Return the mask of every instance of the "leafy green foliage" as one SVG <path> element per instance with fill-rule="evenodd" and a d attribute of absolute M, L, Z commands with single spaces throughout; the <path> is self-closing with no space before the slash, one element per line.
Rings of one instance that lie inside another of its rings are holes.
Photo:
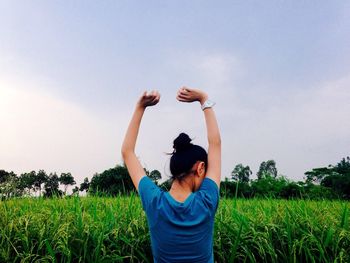
<path fill-rule="evenodd" d="M 108 195 L 127 194 L 136 190 L 125 166 L 117 165 L 116 167 L 106 170 L 100 174 L 95 174 L 91 180 L 90 184 L 89 193 L 93 194 L 104 193 Z"/>
<path fill-rule="evenodd" d="M 139 197 L 135 193 L 129 196 L 101 197 L 96 196 L 46 199 L 40 198 L 31 198 L 15 199 L 0 203 L 0 262 L 153 262 L 149 231 Z M 350 262 L 350 249 L 349 202 L 339 201 L 278 200 L 266 199 L 233 199 L 222 198 L 216 214 L 214 229 L 214 258 L 216 262 L 333 262 Z"/>
<path fill-rule="evenodd" d="M 291 199 L 298 198 L 304 198 L 320 200 L 323 199 L 350 199 L 350 157 L 346 157 L 334 166 L 330 165 L 327 167 L 315 168 L 310 171 L 305 172 L 306 178 L 305 182 L 293 182 L 282 176 L 277 176 L 276 161 L 270 160 L 261 163 L 258 173 L 258 180 L 249 180 L 251 173 L 250 167 L 242 164 L 237 164 L 234 168 L 231 174 L 231 180 L 226 178 L 221 184 L 220 192 L 221 196 L 251 198 L 256 197 L 279 198 Z M 61 195 L 61 193 L 57 188 L 57 182 L 56 178 L 52 173 L 48 176 L 44 170 L 30 172 L 21 174 L 19 178 L 12 172 L 0 170 L 0 195 L 1 199 L 6 199 L 21 196 L 31 196 L 31 191 L 39 191 L 40 197 L 43 184 L 45 189 L 44 196 L 49 197 L 56 195 Z M 131 178 L 125 165 L 119 165 L 114 168 L 106 170 L 100 174 L 96 173 L 91 180 L 86 177 L 80 187 L 72 189 L 76 195 L 80 191 L 85 191 L 91 194 L 105 194 L 109 195 L 126 194 L 135 191 Z M 69 173 L 62 173 L 58 181 L 65 186 L 64 192 L 67 192 L 67 186 L 75 184 L 73 176 Z M 161 173 L 157 170 L 148 171 L 146 168 L 144 173 L 148 176 L 157 184 L 161 177 Z M 167 180 L 159 185 L 163 190 L 168 191 L 171 187 L 171 180 Z"/>
<path fill-rule="evenodd" d="M 150 172 L 148 176 L 149 176 L 151 180 L 157 184 L 158 184 L 158 180 L 162 179 L 161 178 L 161 174 L 158 170 L 154 170 Z"/>
<path fill-rule="evenodd" d="M 44 170 L 39 170 L 38 173 L 35 174 L 34 180 L 34 184 L 35 190 L 38 190 L 39 192 L 39 196 L 41 196 L 42 184 L 46 182 L 48 178 L 48 176 Z"/>
<path fill-rule="evenodd" d="M 77 186 L 75 186 L 72 190 L 72 194 L 74 195 L 78 195 L 79 191 L 79 187 Z"/>
<path fill-rule="evenodd" d="M 0 170 L 0 183 L 4 183 L 6 181 L 12 176 L 15 174 L 12 172 L 8 172 L 4 170 Z"/>
<path fill-rule="evenodd" d="M 64 192 L 65 196 L 67 192 L 67 188 L 70 184 L 71 185 L 77 184 L 76 183 L 73 176 L 72 177 L 71 173 L 61 173 L 60 177 L 59 178 L 59 182 L 64 185 Z"/>
<path fill-rule="evenodd" d="M 249 182 L 249 178 L 252 173 L 249 166 L 244 166 L 241 164 L 237 164 L 231 174 L 231 178 L 235 181 L 238 181 L 243 183 L 247 183 Z"/>
<path fill-rule="evenodd" d="M 87 191 L 87 193 L 90 186 L 89 180 L 86 176 L 86 179 L 85 177 L 83 183 L 80 184 L 80 186 L 79 190 L 82 191 Z"/>
<path fill-rule="evenodd" d="M 262 199 L 236 200 L 222 199 L 216 216 L 214 246 L 215 260 L 219 262 L 350 262 L 350 250 L 349 213 L 349 206 L 348 202 L 326 201 L 282 200 Z"/>
<path fill-rule="evenodd" d="M 272 177 L 276 178 L 278 174 L 275 161 L 273 160 L 269 160 L 267 161 L 265 163 L 265 161 L 260 164 L 259 171 L 257 172 L 257 176 L 259 180 L 260 179 L 267 177 Z"/>
<path fill-rule="evenodd" d="M 7 172 L 3 170 L 0 170 L 0 195 L 1 199 L 7 199 L 13 197 L 19 196 L 21 195 L 21 191 L 19 179 L 14 172 Z"/>
<path fill-rule="evenodd" d="M 333 173 L 333 169 L 328 167 L 323 167 L 319 168 L 315 168 L 310 171 L 305 172 L 306 178 L 306 182 L 311 183 L 320 183 L 323 179 L 323 178 L 332 174 Z"/>
<path fill-rule="evenodd" d="M 160 185 L 160 188 L 165 191 L 169 191 L 171 187 L 172 183 L 172 181 L 173 180 L 169 179 L 165 181 Z"/>
<path fill-rule="evenodd" d="M 53 173 L 48 176 L 46 181 L 44 185 L 45 192 L 44 195 L 46 197 L 61 196 L 63 191 L 59 190 L 59 178 L 56 173 Z"/>
<path fill-rule="evenodd" d="M 346 199 L 350 199 L 350 157 L 342 159 L 338 164 L 334 166 L 330 165 L 327 167 L 315 168 L 309 171 L 304 174 L 307 175 L 307 182 L 315 181 L 319 183 L 326 188 L 331 189 L 338 197 Z"/>
<path fill-rule="evenodd" d="M 251 187 L 248 183 L 244 183 L 235 181 L 231 181 L 226 178 L 225 179 L 225 180 L 220 183 L 220 194 L 222 197 L 226 197 L 228 198 L 232 197 L 249 198 L 252 196 Z"/>
<path fill-rule="evenodd" d="M 21 174 L 19 180 L 20 178 L 20 187 L 21 189 L 24 193 L 25 194 L 30 196 L 31 194 L 31 190 L 35 190 L 34 185 L 36 177 L 36 172 L 34 171 L 30 171 L 32 172 L 26 173 Z"/>

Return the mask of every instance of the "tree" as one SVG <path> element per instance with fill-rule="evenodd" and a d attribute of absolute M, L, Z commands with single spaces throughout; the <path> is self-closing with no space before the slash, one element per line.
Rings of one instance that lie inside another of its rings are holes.
<path fill-rule="evenodd" d="M 4 170 L 0 170 L 0 183 L 4 183 L 9 177 L 11 173 L 8 172 Z"/>
<path fill-rule="evenodd" d="M 286 184 L 282 187 L 280 191 L 279 196 L 286 199 L 295 198 L 300 198 L 302 195 L 301 186 L 297 183 L 286 180 Z"/>
<path fill-rule="evenodd" d="M 275 178 L 273 177 L 268 175 L 268 176 L 260 178 L 260 179 L 253 181 L 251 185 L 252 189 L 253 195 L 257 197 L 269 197 L 276 198 L 281 196 L 282 189 L 286 187 L 288 185 L 288 181 L 283 177 Z"/>
<path fill-rule="evenodd" d="M 80 184 L 80 186 L 79 190 L 82 191 L 86 190 L 87 193 L 88 191 L 90 186 L 89 179 L 86 177 L 84 180 L 84 182 Z"/>
<path fill-rule="evenodd" d="M 158 184 L 158 180 L 161 179 L 161 173 L 157 170 L 153 170 L 153 172 L 152 170 L 148 176 L 151 180 L 157 184 Z"/>
<path fill-rule="evenodd" d="M 171 187 L 172 183 L 172 181 L 173 180 L 169 179 L 165 181 L 160 185 L 160 188 L 165 191 L 169 191 Z"/>
<path fill-rule="evenodd" d="M 249 177 L 252 173 L 249 166 L 244 166 L 241 164 L 237 164 L 234 169 L 231 173 L 231 177 L 234 181 L 238 181 L 244 183 L 248 183 L 249 181 Z"/>
<path fill-rule="evenodd" d="M 126 194 L 131 192 L 135 190 L 135 188 L 125 165 L 117 165 L 116 167 L 106 170 L 100 174 L 96 173 L 92 178 L 90 184 L 89 193 L 95 194 L 101 192 L 105 192 L 103 193 L 111 195 L 122 194 Z"/>
<path fill-rule="evenodd" d="M 349 156 L 347 157 L 342 159 L 334 168 L 334 170 L 338 173 L 343 175 L 350 176 L 350 158 Z"/>
<path fill-rule="evenodd" d="M 29 197 L 31 195 L 31 191 L 32 189 L 35 190 L 34 187 L 34 185 L 36 177 L 36 172 L 34 171 L 30 171 L 32 172 L 26 173 L 21 174 L 19 178 L 20 182 L 20 187 L 26 195 L 28 193 Z"/>
<path fill-rule="evenodd" d="M 64 185 L 64 195 L 66 195 L 67 189 L 69 185 L 73 185 L 76 184 L 76 183 L 73 176 L 72 177 L 71 173 L 61 173 L 59 180 L 60 183 Z"/>
<path fill-rule="evenodd" d="M 79 195 L 79 188 L 80 187 L 76 186 L 72 189 L 72 194 L 75 195 Z"/>
<path fill-rule="evenodd" d="M 45 183 L 48 177 L 45 171 L 43 170 L 39 170 L 37 174 L 35 176 L 34 182 L 34 186 L 35 190 L 39 190 L 39 196 L 41 196 L 42 184 Z"/>
<path fill-rule="evenodd" d="M 4 170 L 0 170 L 0 195 L 1 199 L 7 199 L 15 196 L 19 196 L 21 195 L 21 191 L 18 187 L 19 183 L 19 179 L 15 173 L 11 172 L 7 172 Z"/>
<path fill-rule="evenodd" d="M 336 166 L 331 166 L 331 164 L 327 170 L 327 174 L 326 172 L 322 174 L 322 176 L 321 185 L 327 187 L 331 189 L 339 196 L 346 199 L 350 199 L 350 159 L 348 156 L 347 158 L 343 158 Z"/>
<path fill-rule="evenodd" d="M 56 173 L 50 173 L 50 175 L 48 176 L 46 181 L 44 185 L 45 192 L 44 195 L 46 197 L 61 196 L 63 191 L 59 190 L 59 178 Z"/>
<path fill-rule="evenodd" d="M 276 164 L 274 160 L 269 160 L 265 162 L 260 163 L 259 172 L 258 170 L 257 175 L 258 179 L 260 179 L 265 178 L 269 176 L 275 178 L 277 177 L 277 171 Z"/>
<path fill-rule="evenodd" d="M 327 167 L 315 168 L 314 168 L 310 171 L 308 171 L 304 173 L 306 176 L 306 182 L 309 183 L 320 183 L 324 177 L 325 177 L 332 174 L 333 173 L 333 169 L 331 165 Z"/>

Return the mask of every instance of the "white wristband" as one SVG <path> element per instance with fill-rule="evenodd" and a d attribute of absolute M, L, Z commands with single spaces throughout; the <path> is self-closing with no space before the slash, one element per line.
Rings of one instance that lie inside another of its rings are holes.
<path fill-rule="evenodd" d="M 210 108 L 214 106 L 216 103 L 208 99 L 201 105 L 202 110 L 205 110 L 206 108 Z"/>

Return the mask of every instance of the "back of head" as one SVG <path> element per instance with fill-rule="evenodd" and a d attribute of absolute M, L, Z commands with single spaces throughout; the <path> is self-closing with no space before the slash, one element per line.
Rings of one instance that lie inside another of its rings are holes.
<path fill-rule="evenodd" d="M 207 152 L 200 146 L 192 144 L 191 141 L 192 141 L 188 135 L 184 133 L 182 133 L 174 140 L 173 145 L 174 151 L 171 157 L 170 162 L 170 169 L 172 176 L 172 180 L 176 179 L 180 180 L 184 178 L 191 170 L 193 166 L 197 161 L 201 161 L 205 163 L 205 167 L 207 167 Z"/>

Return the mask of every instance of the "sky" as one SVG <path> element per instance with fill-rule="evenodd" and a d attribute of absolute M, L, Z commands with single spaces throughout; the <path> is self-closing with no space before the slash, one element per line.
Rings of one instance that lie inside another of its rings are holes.
<path fill-rule="evenodd" d="M 222 136 L 222 179 L 229 177 L 236 164 L 250 165 L 255 179 L 261 161 L 275 160 L 279 174 L 296 181 L 304 179 L 304 172 L 313 168 L 335 164 L 350 153 L 350 2 L 344 1 L 50 1 L 38 0 L 34 1 L 0 0 L 0 169 L 20 173 L 43 169 L 48 172 L 71 172 L 79 185 L 85 177 L 91 179 L 93 175 L 122 163 L 120 151 L 123 138 L 137 100 L 144 90 L 158 90 L 161 94 L 161 101 L 157 106 L 147 109 L 140 129 L 136 152 L 142 164 L 149 170 L 158 169 L 165 180 L 170 174 L 168 152 L 172 152 L 172 142 L 180 132 L 187 132 L 195 143 L 207 148 L 205 122 L 199 104 L 184 104 L 175 100 L 177 90 L 183 86 L 203 89 L 216 104 L 215 109 Z"/>

